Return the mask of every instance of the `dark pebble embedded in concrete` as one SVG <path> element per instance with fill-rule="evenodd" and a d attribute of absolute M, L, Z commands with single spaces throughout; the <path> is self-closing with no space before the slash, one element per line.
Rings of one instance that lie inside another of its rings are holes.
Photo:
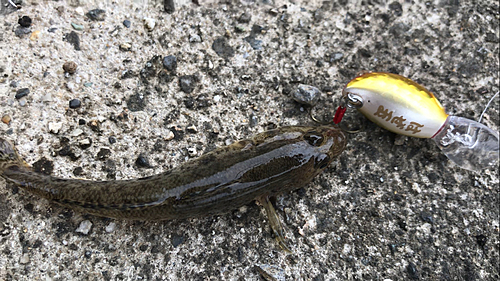
<path fill-rule="evenodd" d="M 19 27 L 14 30 L 15 35 L 18 37 L 22 38 L 26 35 L 31 33 L 31 29 L 29 28 L 19 26 Z"/>
<path fill-rule="evenodd" d="M 485 41 L 487 42 L 494 43 L 499 43 L 499 40 L 495 33 L 492 32 L 488 32 L 485 37 Z"/>
<path fill-rule="evenodd" d="M 131 25 L 131 21 L 129 20 L 125 20 L 124 19 L 123 24 L 126 28 L 130 28 Z"/>
<path fill-rule="evenodd" d="M 412 28 L 408 25 L 404 23 L 400 22 L 395 24 L 389 28 L 389 33 L 393 35 L 397 38 L 399 38 L 402 36 Z"/>
<path fill-rule="evenodd" d="M 233 57 L 235 52 L 233 48 L 232 48 L 224 37 L 220 37 L 216 39 L 215 39 L 212 45 L 212 49 L 216 52 L 217 55 L 226 59 Z"/>
<path fill-rule="evenodd" d="M 46 159 L 46 158 L 43 157 L 34 163 L 33 164 L 33 170 L 36 172 L 41 173 L 46 175 L 50 175 L 52 172 L 54 167 L 52 161 Z"/>
<path fill-rule="evenodd" d="M 246 12 L 242 14 L 241 14 L 239 18 L 238 17 L 238 22 L 243 23 L 249 23 L 251 20 L 251 14 Z"/>
<path fill-rule="evenodd" d="M 11 81 L 9 85 L 11 86 L 9 87 L 16 88 L 18 86 L 18 82 L 16 81 Z"/>
<path fill-rule="evenodd" d="M 79 119 L 78 124 L 81 125 L 85 125 L 86 123 L 87 122 L 83 119 Z"/>
<path fill-rule="evenodd" d="M 108 139 L 109 143 L 112 144 L 113 144 L 117 142 L 116 138 L 114 136 L 110 136 Z"/>
<path fill-rule="evenodd" d="M 475 236 L 477 244 L 481 247 L 484 247 L 486 245 L 487 241 L 488 240 L 486 236 L 482 234 Z"/>
<path fill-rule="evenodd" d="M 299 103 L 311 106 L 315 105 L 319 99 L 321 92 L 318 88 L 308 85 L 300 84 L 295 91 L 292 92 L 292 95 L 293 99 Z"/>
<path fill-rule="evenodd" d="M 179 235 L 173 234 L 171 238 L 171 242 L 174 248 L 178 246 L 183 243 L 185 239 L 184 237 Z"/>
<path fill-rule="evenodd" d="M 80 176 L 83 175 L 83 171 L 84 172 L 82 167 L 77 167 L 73 170 L 73 174 L 76 176 Z"/>
<path fill-rule="evenodd" d="M 76 72 L 77 68 L 78 67 L 76 63 L 72 61 L 68 61 L 70 62 L 65 62 L 63 65 L 63 70 L 68 73 L 70 74 L 74 74 Z"/>
<path fill-rule="evenodd" d="M 145 94 L 137 93 L 132 95 L 127 99 L 127 107 L 131 112 L 141 111 L 145 108 L 146 104 L 146 98 Z"/>
<path fill-rule="evenodd" d="M 170 14 L 174 12 L 175 10 L 175 1 L 173 0 L 163 0 L 164 4 L 164 10 L 165 12 Z"/>
<path fill-rule="evenodd" d="M 194 106 L 194 102 L 195 102 L 193 97 L 187 97 L 183 102 L 187 109 L 192 109 Z"/>
<path fill-rule="evenodd" d="M 32 19 L 28 16 L 24 16 L 20 18 L 19 18 L 18 22 L 21 26 L 26 28 L 31 26 L 32 22 Z"/>
<path fill-rule="evenodd" d="M 418 271 L 415 264 L 411 262 L 410 262 L 407 267 L 407 272 L 410 278 L 410 279 L 415 280 L 419 279 L 419 276 Z"/>
<path fill-rule="evenodd" d="M 344 57 L 343 53 L 337 52 L 330 55 L 330 62 L 338 61 L 342 59 Z"/>
<path fill-rule="evenodd" d="M 128 69 L 123 71 L 121 76 L 120 79 L 127 79 L 132 78 L 137 76 L 137 72 L 136 74 L 133 70 Z"/>
<path fill-rule="evenodd" d="M 73 99 L 69 101 L 69 107 L 73 109 L 79 108 L 81 105 L 81 101 L 78 99 Z"/>
<path fill-rule="evenodd" d="M 430 214 L 430 213 L 426 211 L 422 211 L 420 214 L 420 218 L 421 216 L 422 221 L 427 222 L 433 224 L 434 222 L 432 214 Z"/>
<path fill-rule="evenodd" d="M 193 92 L 193 91 L 196 86 L 197 80 L 195 75 L 185 75 L 180 77 L 179 78 L 179 85 L 182 91 L 186 93 L 190 93 Z"/>
<path fill-rule="evenodd" d="M 195 106 L 198 108 L 202 108 L 210 106 L 211 104 L 208 98 L 205 94 L 202 94 L 198 96 L 195 101 Z"/>
<path fill-rule="evenodd" d="M 86 149 L 92 146 L 92 140 L 91 138 L 87 138 L 79 142 L 79 147 L 82 149 Z"/>
<path fill-rule="evenodd" d="M 96 158 L 99 160 L 103 160 L 107 159 L 111 154 L 111 151 L 109 149 L 105 148 L 101 148 L 99 152 L 97 154 Z"/>
<path fill-rule="evenodd" d="M 249 43 L 251 47 L 255 50 L 261 50 L 262 48 L 262 40 L 258 40 L 253 36 L 247 36 L 249 37 L 245 37 L 244 40 Z"/>
<path fill-rule="evenodd" d="M 372 56 L 371 52 L 369 50 L 364 48 L 360 48 L 358 51 L 359 54 L 363 57 L 368 58 Z"/>
<path fill-rule="evenodd" d="M 168 55 L 163 58 L 163 66 L 168 70 L 173 72 L 176 70 L 177 64 L 177 60 L 176 56 L 172 55 Z"/>
<path fill-rule="evenodd" d="M 158 74 L 158 82 L 161 84 L 165 84 L 169 83 L 174 80 L 174 75 L 170 75 L 170 73 L 168 70 L 164 69 L 162 69 Z"/>
<path fill-rule="evenodd" d="M 80 39 L 78 35 L 75 31 L 71 31 L 70 33 L 66 33 L 64 36 L 63 40 L 73 45 L 75 50 L 81 50 L 80 45 Z"/>
<path fill-rule="evenodd" d="M 402 6 L 399 2 L 395 1 L 389 4 L 389 9 L 392 10 L 397 17 L 401 16 L 403 12 Z"/>
<path fill-rule="evenodd" d="M 85 251 L 85 255 L 84 253 L 85 258 L 90 259 L 92 254 L 92 252 L 90 251 Z"/>
<path fill-rule="evenodd" d="M 29 88 L 23 88 L 18 90 L 17 89 L 15 97 L 16 99 L 20 99 L 26 96 L 30 93 Z"/>
<path fill-rule="evenodd" d="M 91 10 L 86 14 L 88 18 L 94 21 L 104 21 L 106 14 L 105 10 L 99 9 L 94 9 L 92 10 Z"/>
<path fill-rule="evenodd" d="M 135 162 L 138 167 L 146 168 L 151 167 L 148 160 L 143 154 L 139 155 Z"/>

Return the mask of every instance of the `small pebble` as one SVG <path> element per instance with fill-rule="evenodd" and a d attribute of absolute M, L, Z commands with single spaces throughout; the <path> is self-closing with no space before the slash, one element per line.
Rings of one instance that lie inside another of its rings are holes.
<path fill-rule="evenodd" d="M 338 53 L 333 53 L 330 57 L 330 62 L 337 61 L 341 60 L 344 56 L 342 53 L 336 52 Z"/>
<path fill-rule="evenodd" d="M 29 28 L 27 28 L 19 26 L 20 27 L 16 28 L 14 32 L 16 36 L 21 37 L 19 38 L 23 38 L 26 34 L 30 34 L 31 33 L 31 29 Z"/>
<path fill-rule="evenodd" d="M 172 55 L 169 55 L 163 58 L 163 65 L 167 70 L 171 71 L 175 71 L 177 66 L 177 60 L 176 56 Z"/>
<path fill-rule="evenodd" d="M 1 120 L 2 122 L 8 125 L 9 125 L 11 121 L 11 117 L 8 115 L 4 115 Z"/>
<path fill-rule="evenodd" d="M 321 92 L 318 88 L 309 85 L 299 84 L 299 85 L 296 90 L 292 93 L 293 99 L 299 103 L 311 106 L 315 105 L 319 99 Z"/>
<path fill-rule="evenodd" d="M 193 43 L 197 43 L 202 42 L 202 41 L 201 37 L 197 34 L 191 34 L 189 38 L 189 42 Z"/>
<path fill-rule="evenodd" d="M 31 26 L 32 22 L 32 19 L 28 16 L 24 16 L 20 18 L 19 18 L 18 22 L 21 26 L 26 28 Z"/>
<path fill-rule="evenodd" d="M 274 8 L 272 8 L 267 12 L 270 14 L 274 16 L 278 15 L 279 13 L 278 9 Z"/>
<path fill-rule="evenodd" d="M 63 40 L 68 42 L 69 43 L 73 45 L 75 50 L 81 50 L 80 45 L 80 39 L 78 35 L 75 31 L 71 31 L 70 33 L 65 34 Z"/>
<path fill-rule="evenodd" d="M 192 125 L 190 125 L 186 127 L 186 131 L 189 133 L 197 133 L 197 129 L 196 126 Z"/>
<path fill-rule="evenodd" d="M 135 162 L 138 167 L 141 167 L 146 168 L 151 167 L 149 163 L 148 159 L 141 154 L 137 159 L 136 162 Z"/>
<path fill-rule="evenodd" d="M 182 91 L 186 93 L 191 93 L 194 89 L 196 86 L 197 79 L 196 78 L 194 75 L 185 75 L 180 77 L 179 78 L 179 85 Z"/>
<path fill-rule="evenodd" d="M 172 131 L 169 131 L 164 138 L 164 139 L 168 141 L 174 139 L 175 135 Z"/>
<path fill-rule="evenodd" d="M 66 61 L 63 65 L 63 70 L 68 73 L 70 74 L 74 74 L 76 72 L 77 68 L 77 64 L 75 62 L 71 61 L 67 62 Z"/>
<path fill-rule="evenodd" d="M 74 83 L 72 82 L 68 82 L 67 84 L 66 82 L 66 87 L 70 92 L 74 92 L 76 87 Z"/>
<path fill-rule="evenodd" d="M 35 30 L 37 31 L 32 32 L 30 36 L 30 40 L 33 41 L 37 41 L 40 37 L 41 31 L 39 30 Z"/>
<path fill-rule="evenodd" d="M 86 257 L 84 258 L 90 259 L 92 254 L 92 252 L 90 251 L 85 251 L 84 256 Z"/>
<path fill-rule="evenodd" d="M 244 40 L 249 43 L 251 47 L 255 50 L 260 50 L 262 49 L 262 45 L 263 41 L 262 40 L 258 40 L 253 36 L 247 36 L 249 37 L 245 37 Z"/>
<path fill-rule="evenodd" d="M 84 149 L 89 148 L 92 144 L 92 143 L 91 139 L 87 138 L 86 138 L 82 140 L 80 140 L 78 144 L 80 148 Z"/>
<path fill-rule="evenodd" d="M 198 153 L 196 148 L 194 147 L 190 147 L 186 150 L 188 151 L 188 155 L 191 157 L 196 157 Z"/>
<path fill-rule="evenodd" d="M 130 28 L 131 24 L 130 20 L 125 20 L 124 19 L 123 24 L 126 28 Z"/>
<path fill-rule="evenodd" d="M 78 99 L 73 99 L 69 101 L 69 107 L 73 109 L 78 108 L 81 106 L 81 101 Z"/>
<path fill-rule="evenodd" d="M 78 124 L 81 125 L 85 125 L 86 123 L 87 122 L 83 119 L 79 119 Z"/>
<path fill-rule="evenodd" d="M 92 222 L 89 221 L 89 220 L 85 220 L 81 222 L 79 226 L 76 230 L 76 232 L 83 233 L 81 234 L 87 235 L 90 231 L 92 226 Z"/>
<path fill-rule="evenodd" d="M 109 143 L 112 144 L 113 144 L 117 142 L 116 138 L 114 136 L 110 136 L 108 139 Z"/>
<path fill-rule="evenodd" d="M 132 47 L 133 46 L 129 43 L 123 43 L 119 45 L 119 49 L 122 51 L 130 51 Z"/>
<path fill-rule="evenodd" d="M 106 15 L 106 11 L 101 9 L 95 9 L 91 10 L 86 14 L 88 18 L 89 18 L 94 21 L 104 21 Z"/>
<path fill-rule="evenodd" d="M 71 23 L 72 27 L 76 30 L 79 30 L 80 31 L 84 29 L 84 26 L 79 24 L 73 23 L 73 22 Z"/>
<path fill-rule="evenodd" d="M 26 96 L 30 93 L 29 88 L 23 88 L 18 90 L 17 89 L 15 97 L 16 99 L 20 99 Z"/>
<path fill-rule="evenodd" d="M 258 264 L 254 266 L 261 275 L 267 277 L 264 279 L 268 280 L 285 281 L 286 279 L 285 270 L 279 267 L 274 265 L 262 264 Z"/>
<path fill-rule="evenodd" d="M 216 54 L 223 58 L 228 59 L 234 56 L 235 52 L 233 48 L 228 43 L 226 38 L 222 37 L 217 37 L 219 38 L 215 39 L 212 45 L 212 49 L 214 50 Z"/>
<path fill-rule="evenodd" d="M 82 134 L 83 132 L 83 130 L 78 128 L 74 130 L 70 133 L 70 136 L 75 137 L 76 137 Z"/>
<path fill-rule="evenodd" d="M 175 10 L 175 1 L 173 0 L 165 0 L 163 1 L 164 5 L 164 10 L 165 12 L 170 14 L 174 12 Z M 192 2 L 198 5 L 199 5 L 198 0 L 193 0 Z"/>
<path fill-rule="evenodd" d="M 113 232 L 116 228 L 116 223 L 112 222 L 110 223 L 106 226 L 105 231 L 109 233 Z"/>
<path fill-rule="evenodd" d="M 49 133 L 50 132 L 56 134 L 60 133 L 59 132 L 62 128 L 62 122 L 52 122 L 48 124 Z"/>
<path fill-rule="evenodd" d="M 18 82 L 16 81 L 11 81 L 11 83 L 9 85 L 10 87 L 15 88 L 18 86 Z"/>
<path fill-rule="evenodd" d="M 239 18 L 238 17 L 238 22 L 243 23 L 249 23 L 251 20 L 251 14 L 246 12 L 242 14 L 241 14 Z"/>
<path fill-rule="evenodd" d="M 143 18 L 144 24 L 146 28 L 147 29 L 149 30 L 147 31 L 151 31 L 155 28 L 156 22 L 153 18 L 144 18 L 144 20 Z"/>
<path fill-rule="evenodd" d="M 28 253 L 24 253 L 22 257 L 20 258 L 19 263 L 21 264 L 25 264 L 29 263 L 30 259 Z"/>

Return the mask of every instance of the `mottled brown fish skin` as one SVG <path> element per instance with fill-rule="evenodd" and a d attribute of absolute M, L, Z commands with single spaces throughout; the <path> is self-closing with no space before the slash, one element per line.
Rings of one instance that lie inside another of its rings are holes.
<path fill-rule="evenodd" d="M 311 181 L 313 177 L 322 172 L 345 148 L 346 138 L 343 132 L 337 128 L 324 126 L 318 127 L 291 126 L 259 133 L 252 138 L 236 142 L 228 146 L 217 149 L 167 172 L 140 179 L 109 181 L 94 181 L 74 179 L 63 179 L 34 172 L 24 164 L 11 143 L 0 138 L 0 176 L 9 182 L 16 184 L 22 188 L 49 200 L 78 211 L 105 217 L 140 220 L 182 219 L 224 213 L 249 203 L 257 198 L 275 195 L 302 187 Z"/>

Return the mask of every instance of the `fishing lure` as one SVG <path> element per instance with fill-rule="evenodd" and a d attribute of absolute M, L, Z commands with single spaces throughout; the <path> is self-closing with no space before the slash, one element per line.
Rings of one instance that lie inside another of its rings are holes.
<path fill-rule="evenodd" d="M 334 123 L 338 124 L 342 119 L 347 107 L 355 108 L 373 122 L 390 131 L 403 135 L 421 138 L 432 138 L 447 157 L 462 168 L 473 171 L 479 171 L 485 168 L 496 168 L 499 156 L 499 136 L 497 132 L 478 122 L 466 118 L 448 115 L 440 103 L 431 92 L 415 82 L 405 77 L 395 74 L 379 72 L 372 72 L 363 74 L 350 81 L 343 90 L 342 103 L 337 110 L 334 119 Z"/>

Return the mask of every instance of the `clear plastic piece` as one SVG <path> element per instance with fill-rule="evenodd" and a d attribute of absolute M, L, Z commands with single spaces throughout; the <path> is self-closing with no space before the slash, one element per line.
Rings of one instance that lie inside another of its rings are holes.
<path fill-rule="evenodd" d="M 442 128 L 433 138 L 439 147 L 448 158 L 462 168 L 477 172 L 488 167 L 497 170 L 499 157 L 499 134 L 481 123 L 465 118 L 454 116 L 449 116 Z"/>

